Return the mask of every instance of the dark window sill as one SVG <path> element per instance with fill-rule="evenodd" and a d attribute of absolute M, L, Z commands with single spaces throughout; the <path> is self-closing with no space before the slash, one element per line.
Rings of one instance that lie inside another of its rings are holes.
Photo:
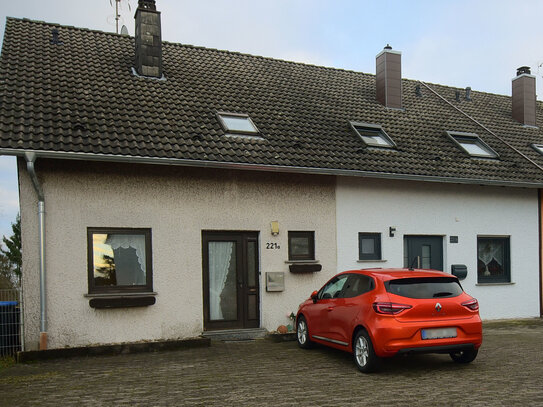
<path fill-rule="evenodd" d="M 475 284 L 477 285 L 475 286 L 503 286 L 514 285 L 517 283 L 511 282 L 480 282 Z"/>
<path fill-rule="evenodd" d="M 319 263 L 319 260 L 311 259 L 307 259 L 309 260 L 288 260 L 284 262 L 287 264 L 312 264 Z"/>
<path fill-rule="evenodd" d="M 322 266 L 323 265 L 319 264 L 309 263 L 311 264 L 292 264 L 288 267 L 291 273 L 308 273 L 319 272 L 322 270 Z"/>
<path fill-rule="evenodd" d="M 385 259 L 372 259 L 374 260 L 366 259 L 360 259 L 356 261 L 359 263 L 363 263 L 380 262 L 387 262 L 387 260 Z"/>
<path fill-rule="evenodd" d="M 150 295 L 141 294 L 137 295 L 118 295 L 96 296 L 89 299 L 89 307 L 97 309 L 120 308 L 142 307 L 154 305 L 156 301 L 155 295 Z"/>

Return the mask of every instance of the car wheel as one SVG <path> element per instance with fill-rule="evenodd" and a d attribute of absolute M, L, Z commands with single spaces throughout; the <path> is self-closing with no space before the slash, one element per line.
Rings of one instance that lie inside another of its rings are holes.
<path fill-rule="evenodd" d="M 297 342 L 299 346 L 300 347 L 306 349 L 310 348 L 312 346 L 312 342 L 309 338 L 309 333 L 307 323 L 304 317 L 303 316 L 299 316 L 297 322 Z"/>
<path fill-rule="evenodd" d="M 375 354 L 371 340 L 367 332 L 361 329 L 356 335 L 353 345 L 353 355 L 355 363 L 358 368 L 361 372 L 368 373 L 376 371 L 378 369 L 379 361 L 379 357 Z"/>
<path fill-rule="evenodd" d="M 470 349 L 468 350 L 458 351 L 450 353 L 450 356 L 454 362 L 459 363 L 469 363 L 473 361 L 477 357 L 478 351 L 479 350 L 474 349 Z"/>

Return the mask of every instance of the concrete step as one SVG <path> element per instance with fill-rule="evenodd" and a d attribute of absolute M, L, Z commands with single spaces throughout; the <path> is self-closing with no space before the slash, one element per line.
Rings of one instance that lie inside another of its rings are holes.
<path fill-rule="evenodd" d="M 212 340 L 229 341 L 250 340 L 267 337 L 266 336 L 268 332 L 265 328 L 253 328 L 249 329 L 233 329 L 227 330 L 205 331 L 201 334 L 204 338 L 208 338 Z"/>

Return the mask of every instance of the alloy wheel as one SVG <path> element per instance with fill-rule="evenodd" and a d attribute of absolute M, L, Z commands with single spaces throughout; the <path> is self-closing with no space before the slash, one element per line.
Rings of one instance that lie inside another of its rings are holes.
<path fill-rule="evenodd" d="M 367 341 L 363 336 L 359 336 L 357 340 L 355 346 L 355 353 L 357 361 L 360 366 L 365 366 L 367 363 L 369 355 L 369 349 Z"/>

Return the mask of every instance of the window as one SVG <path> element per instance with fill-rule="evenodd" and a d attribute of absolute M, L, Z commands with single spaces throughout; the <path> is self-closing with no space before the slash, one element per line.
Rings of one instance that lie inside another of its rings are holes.
<path fill-rule="evenodd" d="M 509 237 L 478 237 L 477 241 L 478 263 L 478 283 L 510 282 L 510 241 Z"/>
<path fill-rule="evenodd" d="M 543 144 L 532 144 L 532 147 L 539 153 L 543 155 Z"/>
<path fill-rule="evenodd" d="M 498 154 L 489 146 L 480 139 L 477 135 L 472 133 L 452 132 L 447 132 L 448 136 L 466 153 L 473 157 L 486 158 L 499 158 Z"/>
<path fill-rule="evenodd" d="M 344 275 L 336 276 L 325 285 L 321 290 L 318 295 L 318 299 L 326 299 L 339 298 L 343 288 L 349 276 L 348 273 Z"/>
<path fill-rule="evenodd" d="M 381 260 L 381 233 L 359 233 L 359 260 Z"/>
<path fill-rule="evenodd" d="M 381 126 L 372 124 L 362 123 L 350 122 L 351 126 L 356 133 L 362 140 L 367 146 L 383 148 L 396 148 L 396 145 L 393 140 L 389 137 Z"/>
<path fill-rule="evenodd" d="M 447 298 L 456 297 L 462 294 L 463 290 L 456 278 L 440 277 L 434 277 L 430 278 L 408 278 L 392 280 L 385 283 L 386 290 L 390 293 L 408 298 L 420 299 Z"/>
<path fill-rule="evenodd" d="M 101 228 L 88 228 L 88 277 L 89 293 L 148 292 L 152 292 L 151 233 L 150 229 L 123 229 Z"/>
<path fill-rule="evenodd" d="M 249 116 L 244 114 L 228 113 L 219 113 L 217 114 L 219 121 L 224 129 L 228 133 L 242 134 L 249 135 L 258 135 L 259 132 L 255 125 Z"/>
<path fill-rule="evenodd" d="M 351 274 L 348 280 L 343 289 L 343 294 L 340 296 L 343 298 L 350 298 L 358 296 L 370 291 L 374 288 L 374 284 L 373 279 L 367 276 L 359 274 Z"/>
<path fill-rule="evenodd" d="M 300 260 L 315 260 L 314 232 L 310 231 L 288 231 L 288 245 L 289 260 L 293 261 Z"/>

